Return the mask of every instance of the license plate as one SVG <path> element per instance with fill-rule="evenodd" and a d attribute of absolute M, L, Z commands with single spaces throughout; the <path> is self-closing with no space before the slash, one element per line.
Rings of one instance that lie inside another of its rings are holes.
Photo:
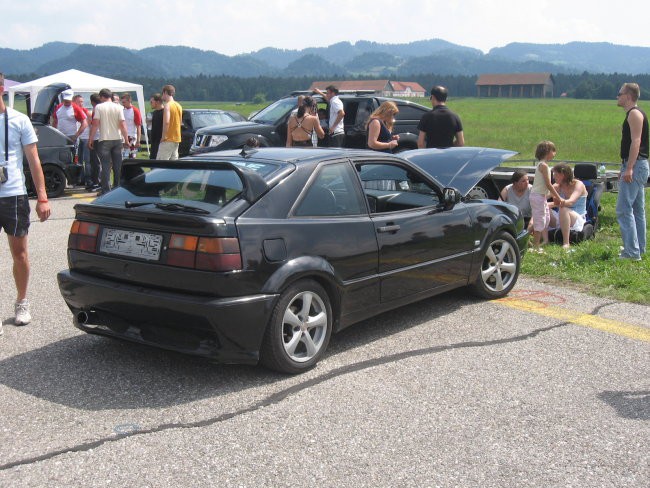
<path fill-rule="evenodd" d="M 158 260 L 159 258 L 163 239 L 162 235 L 107 228 L 104 230 L 99 251 L 106 253 L 139 258 L 149 260 Z"/>

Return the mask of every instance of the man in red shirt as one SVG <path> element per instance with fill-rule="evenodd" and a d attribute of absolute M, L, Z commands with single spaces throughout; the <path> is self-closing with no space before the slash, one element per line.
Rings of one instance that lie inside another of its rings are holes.
<path fill-rule="evenodd" d="M 121 102 L 123 107 L 125 121 L 126 123 L 129 140 L 128 141 L 129 149 L 125 149 L 123 152 L 123 158 L 136 158 L 138 149 L 140 146 L 142 119 L 141 114 L 138 108 L 132 105 L 132 99 L 130 93 L 123 93 L 121 97 Z"/>
<path fill-rule="evenodd" d="M 88 123 L 86 119 L 86 114 L 82 108 L 72 102 L 74 94 L 72 90 L 66 90 L 61 93 L 63 102 L 54 109 L 52 126 L 59 129 L 65 135 L 71 139 L 76 145 L 79 135 L 88 127 Z"/>

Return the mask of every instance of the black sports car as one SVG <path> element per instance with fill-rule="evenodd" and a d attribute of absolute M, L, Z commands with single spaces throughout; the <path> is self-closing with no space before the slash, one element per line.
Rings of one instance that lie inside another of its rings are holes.
<path fill-rule="evenodd" d="M 208 357 L 219 362 L 260 363 L 276 370 L 295 374 L 315 365 L 327 347 L 331 333 L 379 313 L 465 285 L 485 298 L 501 298 L 515 286 L 528 237 L 517 207 L 491 200 L 470 200 L 463 197 L 491 169 L 516 153 L 499 149 L 465 148 L 415 150 L 393 155 L 364 150 L 267 148 L 245 152 L 225 151 L 174 161 L 126 160 L 123 166 L 121 186 L 88 204 L 78 204 L 69 240 L 69 269 L 58 273 L 59 288 L 80 330 Z"/>

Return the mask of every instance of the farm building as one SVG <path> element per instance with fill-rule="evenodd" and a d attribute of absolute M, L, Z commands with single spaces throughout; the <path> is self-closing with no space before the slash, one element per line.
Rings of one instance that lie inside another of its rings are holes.
<path fill-rule="evenodd" d="M 336 86 L 341 91 L 372 91 L 376 95 L 390 97 L 425 97 L 425 90 L 419 83 L 413 82 L 394 81 L 386 80 L 352 80 L 350 81 L 338 80 L 336 81 L 316 81 L 312 83 L 310 90 L 317 88 L 324 90 L 327 86 L 332 85 Z"/>
<path fill-rule="evenodd" d="M 496 97 L 519 98 L 540 98 L 553 97 L 554 93 L 554 81 L 553 76 L 549 73 L 517 73 L 515 74 L 484 74 L 480 76 L 476 83 L 478 97 Z"/>

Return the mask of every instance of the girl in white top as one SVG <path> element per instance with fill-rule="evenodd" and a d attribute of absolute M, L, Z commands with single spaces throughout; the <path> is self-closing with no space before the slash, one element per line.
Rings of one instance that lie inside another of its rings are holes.
<path fill-rule="evenodd" d="M 555 157 L 556 153 L 556 146 L 550 141 L 542 141 L 536 146 L 535 157 L 537 160 L 533 184 L 530 195 L 530 201 L 532 213 L 533 229 L 533 252 L 544 253 L 541 245 L 548 243 L 548 227 L 550 219 L 550 212 L 547 203 L 547 196 L 550 194 L 554 200 L 561 203 L 562 199 L 552 184 L 551 179 L 551 170 L 547 163 Z"/>

